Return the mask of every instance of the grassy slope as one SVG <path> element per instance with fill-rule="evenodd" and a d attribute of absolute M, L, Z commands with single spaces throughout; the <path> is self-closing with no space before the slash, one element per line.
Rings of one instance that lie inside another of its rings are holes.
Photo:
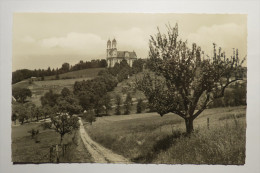
<path fill-rule="evenodd" d="M 153 113 L 149 113 L 137 115 L 104 117 L 98 118 L 96 122 L 91 126 L 86 124 L 85 126 L 91 137 L 96 141 L 118 153 L 123 155 L 138 163 L 169 163 L 174 164 L 178 163 L 185 164 L 183 163 L 204 164 L 244 164 L 245 158 L 245 107 L 235 107 L 233 108 L 219 108 L 206 110 L 195 120 L 194 124 L 196 131 L 190 138 L 181 135 L 185 130 L 184 121 L 176 115 L 170 114 L 161 117 L 157 114 Z M 237 125 L 232 117 L 235 114 L 240 116 L 236 119 Z M 207 129 L 207 117 L 210 121 L 210 129 Z"/>
<path fill-rule="evenodd" d="M 59 75 L 60 79 L 65 78 L 92 78 L 96 77 L 99 71 L 105 68 L 89 68 L 91 69 L 86 69 L 74 71 L 62 74 Z M 57 77 L 54 75 L 52 76 L 47 76 L 46 75 L 45 80 L 53 80 Z"/>
<path fill-rule="evenodd" d="M 34 102 L 37 106 L 41 105 L 40 101 L 40 97 L 42 96 L 51 89 L 55 92 L 59 93 L 64 87 L 66 87 L 73 91 L 73 86 L 76 81 L 88 80 L 93 78 L 97 76 L 98 72 L 104 68 L 94 68 L 92 69 L 88 69 L 76 71 L 71 72 L 62 74 L 60 76 L 61 80 L 49 80 L 54 76 L 45 77 L 45 81 L 34 81 L 31 85 L 28 80 L 25 80 L 12 85 L 13 88 L 19 87 L 22 88 L 29 88 L 32 92 L 33 96 L 27 100 Z M 61 79 L 64 77 L 69 77 L 73 79 Z"/>
<path fill-rule="evenodd" d="M 18 126 L 12 126 L 12 161 L 18 163 L 44 163 L 49 162 L 49 147 L 50 147 L 59 143 L 59 134 L 52 130 L 43 130 L 39 127 L 39 123 L 31 123 Z M 65 135 L 64 143 L 71 143 L 69 150 L 65 156 L 66 157 L 61 157 L 60 162 L 92 162 L 91 157 L 85 148 L 78 133 L 77 133 L 75 138 L 76 144 L 72 142 L 72 135 Z M 40 131 L 38 138 L 40 142 L 36 144 L 27 131 L 31 130 L 32 128 L 41 130 Z"/>
<path fill-rule="evenodd" d="M 124 111 L 124 108 L 123 104 L 126 98 L 127 93 L 130 93 L 132 98 L 133 104 L 130 111 L 132 115 L 133 114 L 136 113 L 136 109 L 137 99 L 143 99 L 144 101 L 145 97 L 144 94 L 140 91 L 133 88 L 136 78 L 140 77 L 141 73 L 137 74 L 136 74 L 121 82 L 115 87 L 113 91 L 109 92 L 110 96 L 111 96 L 112 108 L 113 109 L 109 111 L 110 116 L 115 114 L 115 98 L 118 93 L 120 95 L 122 99 L 121 108 L 121 112 L 123 115 Z"/>

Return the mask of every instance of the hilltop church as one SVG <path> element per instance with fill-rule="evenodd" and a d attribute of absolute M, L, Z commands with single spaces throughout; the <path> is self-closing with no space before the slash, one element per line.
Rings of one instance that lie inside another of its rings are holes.
<path fill-rule="evenodd" d="M 112 40 L 112 45 L 110 40 L 110 38 L 107 42 L 107 59 L 108 67 L 112 67 L 116 64 L 114 63 L 119 63 L 124 59 L 126 60 L 130 67 L 132 67 L 133 62 L 137 59 L 137 56 L 135 52 L 123 51 L 118 51 L 116 47 L 117 43 L 115 39 Z"/>

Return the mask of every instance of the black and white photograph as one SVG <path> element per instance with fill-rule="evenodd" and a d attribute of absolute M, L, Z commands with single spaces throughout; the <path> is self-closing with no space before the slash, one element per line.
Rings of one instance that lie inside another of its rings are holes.
<path fill-rule="evenodd" d="M 216 14 L 144 13 L 30 13 L 17 12 L 13 14 L 12 47 L 12 70 L 11 129 L 11 155 L 13 164 L 70 163 L 156 164 L 237 165 L 244 165 L 246 160 L 247 98 L 247 14 Z"/>

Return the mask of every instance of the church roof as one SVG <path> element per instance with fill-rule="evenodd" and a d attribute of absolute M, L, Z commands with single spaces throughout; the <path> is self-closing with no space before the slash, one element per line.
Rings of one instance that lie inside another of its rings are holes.
<path fill-rule="evenodd" d="M 116 42 L 115 37 L 112 41 L 112 42 Z"/>
<path fill-rule="evenodd" d="M 129 54 L 129 58 L 137 58 L 136 54 L 133 50 L 133 52 L 123 51 L 117 51 L 117 57 L 120 57 L 125 58 L 127 53 Z"/>

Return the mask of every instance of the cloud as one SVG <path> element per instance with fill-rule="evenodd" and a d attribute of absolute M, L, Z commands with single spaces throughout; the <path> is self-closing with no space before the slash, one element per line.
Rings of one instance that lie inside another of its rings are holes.
<path fill-rule="evenodd" d="M 107 42 L 97 35 L 90 33 L 82 33 L 70 32 L 72 33 L 68 33 L 65 37 L 53 37 L 44 39 L 39 42 L 40 45 L 45 48 L 59 48 L 59 50 L 62 49 L 69 49 L 72 51 L 80 53 L 86 53 L 91 55 L 96 54 L 100 54 L 100 51 L 104 52 L 105 47 Z M 104 47 L 101 46 L 104 45 Z"/>
<path fill-rule="evenodd" d="M 223 48 L 226 52 L 232 52 L 232 48 L 238 48 L 242 54 L 246 55 L 247 40 L 246 39 L 246 27 L 232 23 L 220 25 L 215 25 L 208 27 L 204 26 L 199 28 L 196 32 L 188 35 L 187 38 L 189 42 L 190 43 L 194 42 L 201 46 L 203 50 L 204 50 L 209 53 L 212 49 L 213 48 L 212 44 L 215 43 L 219 46 Z"/>
<path fill-rule="evenodd" d="M 24 37 L 20 40 L 24 43 L 35 43 L 35 39 L 30 36 L 26 36 Z"/>
<path fill-rule="evenodd" d="M 139 28 L 135 27 L 134 27 L 127 30 L 121 31 L 115 31 L 113 34 L 122 46 L 127 47 L 133 47 L 138 48 L 142 47 L 142 48 L 148 45 L 148 40 L 146 36 L 147 34 L 143 33 L 145 32 Z"/>
<path fill-rule="evenodd" d="M 118 47 L 118 50 L 127 51 L 132 51 L 134 50 L 137 54 L 138 57 L 146 58 L 148 54 L 149 42 L 149 33 L 145 32 L 141 29 L 137 27 L 133 27 L 127 30 L 115 30 L 112 34 L 110 39 L 116 38 Z"/>

